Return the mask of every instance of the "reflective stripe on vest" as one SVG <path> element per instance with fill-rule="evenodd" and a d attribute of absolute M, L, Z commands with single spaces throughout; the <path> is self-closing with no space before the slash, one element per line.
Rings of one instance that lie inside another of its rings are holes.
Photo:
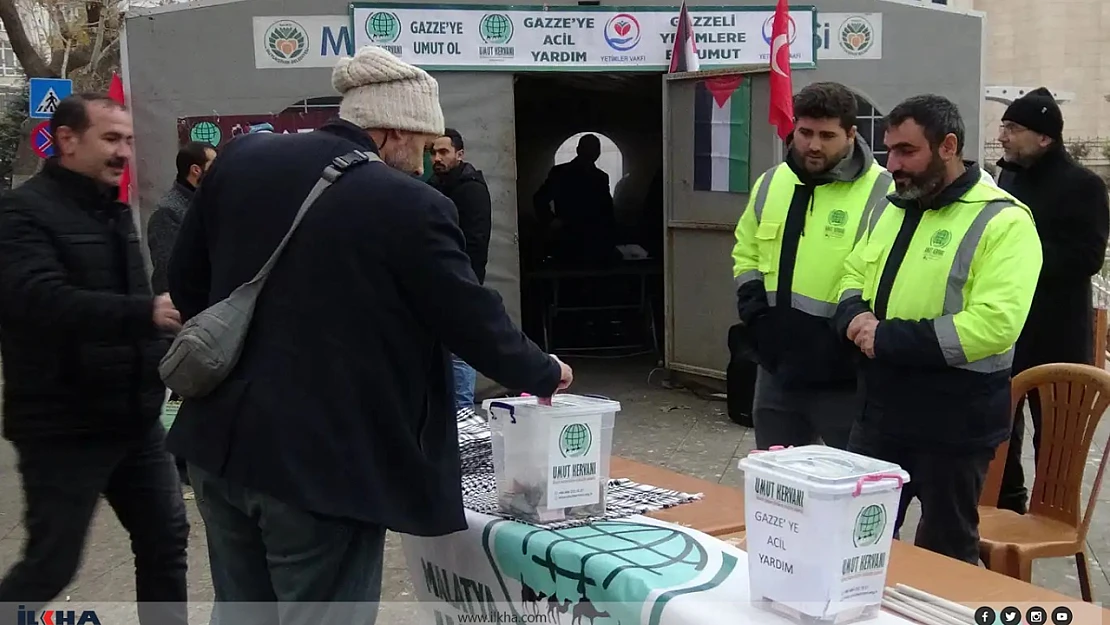
<path fill-rule="evenodd" d="M 790 304 L 792 308 L 811 315 L 821 317 L 831 318 L 835 312 L 838 304 L 831 302 L 826 302 L 795 293 L 791 293 L 791 300 Z M 776 306 L 777 300 L 777 292 L 773 291 L 767 293 L 767 298 L 769 306 Z"/>
<path fill-rule="evenodd" d="M 1007 369 L 1013 365 L 1014 349 L 969 363 L 959 340 L 954 321 L 954 315 L 963 310 L 964 301 L 963 290 L 968 280 L 972 261 L 989 222 L 1005 209 L 1015 205 L 1005 199 L 990 202 L 983 208 L 969 227 L 958 247 L 948 278 L 943 307 L 944 316 L 934 320 L 934 328 L 938 341 L 947 363 L 951 366 L 981 373 L 990 373 Z"/>
<path fill-rule="evenodd" d="M 889 172 L 883 171 L 876 180 L 872 189 L 854 239 L 857 244 L 863 235 L 878 218 L 889 203 L 886 197 L 890 191 L 890 186 L 893 181 L 892 176 Z"/>
<path fill-rule="evenodd" d="M 762 177 L 762 182 L 756 192 L 756 197 L 753 206 L 756 222 L 759 223 L 762 221 L 762 217 L 772 179 L 778 168 L 773 168 Z"/>
<path fill-rule="evenodd" d="M 808 246 L 808 266 L 800 266 L 796 256 L 790 307 L 818 317 L 832 317 L 838 303 L 824 300 L 821 296 L 835 299 L 840 265 L 831 255 L 839 253 L 841 263 L 864 231 L 867 218 L 889 191 L 892 179 L 890 174 L 874 163 L 857 183 L 831 183 L 819 186 L 814 190 L 819 217 L 815 219 L 807 214 L 806 228 L 822 228 L 799 241 L 798 256 L 803 255 L 802 246 Z M 801 182 L 787 164 L 780 164 L 764 174 L 756 190 L 752 208 L 757 224 L 770 228 L 778 227 L 773 239 L 762 239 L 765 243 L 760 252 L 763 258 L 773 258 L 773 266 L 765 267 L 766 272 L 758 270 L 745 271 L 733 280 L 736 288 L 755 280 L 769 282 L 766 287 L 769 306 L 777 305 L 777 274 L 784 259 L 780 258 L 783 233 L 795 189 Z M 820 265 L 815 266 L 814 249 L 822 250 Z M 853 224 L 851 219 L 858 214 L 860 222 Z M 821 231 L 825 233 L 826 241 L 820 238 Z M 809 294 L 797 293 L 798 289 Z"/>

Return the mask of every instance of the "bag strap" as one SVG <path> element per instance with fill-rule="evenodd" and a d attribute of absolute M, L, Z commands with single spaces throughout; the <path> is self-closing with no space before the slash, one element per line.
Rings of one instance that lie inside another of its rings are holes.
<path fill-rule="evenodd" d="M 380 158 L 372 152 L 355 151 L 335 158 L 323 171 L 320 178 L 300 206 L 286 234 L 264 265 L 247 285 L 264 282 L 272 270 L 282 252 L 296 230 L 307 211 L 324 192 L 329 187 L 352 168 L 367 162 L 381 162 Z"/>

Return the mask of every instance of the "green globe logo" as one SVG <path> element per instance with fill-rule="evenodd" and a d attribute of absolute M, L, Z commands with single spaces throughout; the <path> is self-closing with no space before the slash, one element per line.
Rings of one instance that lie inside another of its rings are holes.
<path fill-rule="evenodd" d="M 848 213 L 844 210 L 836 209 L 830 212 L 828 219 L 829 224 L 833 226 L 842 226 L 846 224 L 848 220 Z"/>
<path fill-rule="evenodd" d="M 564 457 L 571 458 L 580 457 L 588 453 L 592 445 L 592 433 L 590 429 L 587 425 L 580 423 L 566 425 L 560 433 L 559 444 L 561 453 Z"/>
<path fill-rule="evenodd" d="M 190 140 L 196 142 L 208 143 L 214 146 L 218 145 L 222 137 L 220 127 L 213 122 L 203 121 L 194 125 L 190 130 Z"/>
<path fill-rule="evenodd" d="M 485 14 L 481 19 L 479 25 L 479 34 L 483 41 L 488 44 L 499 45 L 510 43 L 514 31 L 512 22 L 507 15 L 498 13 Z"/>
<path fill-rule="evenodd" d="M 853 533 L 853 542 L 856 547 L 864 547 L 876 544 L 882 536 L 887 522 L 887 515 L 884 505 L 872 504 L 861 509 L 856 518 Z"/>
<path fill-rule="evenodd" d="M 279 20 L 270 26 L 265 33 L 264 39 L 268 55 L 274 60 L 283 64 L 294 64 L 304 59 L 309 50 L 307 34 L 304 28 L 296 22 L 289 20 Z"/>
<path fill-rule="evenodd" d="M 366 34 L 373 43 L 380 44 L 391 43 L 395 41 L 399 38 L 401 31 L 401 23 L 396 14 L 389 12 L 379 11 L 370 14 L 366 21 L 365 28 Z"/>
<path fill-rule="evenodd" d="M 940 229 L 934 233 L 931 239 L 931 245 L 938 248 L 945 248 L 950 242 L 952 237 L 951 232 L 945 229 Z"/>

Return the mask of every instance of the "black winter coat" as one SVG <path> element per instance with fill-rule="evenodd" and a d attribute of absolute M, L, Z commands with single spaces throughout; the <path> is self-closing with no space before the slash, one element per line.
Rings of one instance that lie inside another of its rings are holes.
<path fill-rule="evenodd" d="M 4 377 L 3 433 L 12 441 L 40 438 L 65 437 L 127 439 L 146 436 L 158 418 L 165 391 L 156 369 L 169 344 L 153 324 L 153 298 L 129 206 L 115 201 L 119 189 L 105 187 L 50 160 L 41 172 L 0 200 L 0 340 Z"/>
<path fill-rule="evenodd" d="M 376 524 L 413 535 L 441 535 L 464 529 L 457 433 L 449 350 L 505 387 L 550 396 L 559 384 L 559 367 L 512 323 L 497 293 L 479 285 L 464 250 L 464 239 L 451 202 L 424 182 L 377 162 L 354 168 L 326 191 L 307 213 L 262 290 L 241 359 L 222 386 L 202 399 L 185 401 L 167 440 L 170 450 L 210 472 L 315 513 Z M 286 233 L 299 206 L 330 161 L 355 149 L 376 150 L 366 133 L 345 122 L 334 122 L 313 133 L 245 135 L 230 142 L 208 173 L 183 221 L 169 270 L 170 292 L 185 319 L 195 315 L 253 277 Z"/>
<path fill-rule="evenodd" d="M 453 202 L 457 210 L 459 225 L 465 237 L 465 249 L 479 282 L 484 284 L 487 266 L 492 223 L 491 200 L 487 184 L 481 171 L 476 169 L 469 163 L 464 162 L 451 171 L 433 176 L 430 180 L 430 184 Z"/>
<path fill-rule="evenodd" d="M 1091 279 L 1103 266 L 1110 226 L 1110 213 L 1106 184 L 1099 176 L 1075 162 L 1058 144 L 1030 167 L 1025 169 L 1000 160 L 999 185 L 1031 208 L 1042 244 L 1043 266 L 1031 309 L 1015 351 L 1014 374 L 1040 364 L 1059 362 L 1091 363 L 1093 356 L 1093 312 Z"/>

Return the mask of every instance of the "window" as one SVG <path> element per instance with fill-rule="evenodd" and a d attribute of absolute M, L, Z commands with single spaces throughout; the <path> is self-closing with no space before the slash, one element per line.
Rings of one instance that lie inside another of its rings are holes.
<path fill-rule="evenodd" d="M 5 38 L 0 38 L 0 75 L 7 77 L 17 77 L 22 75 L 22 70 L 9 41 Z"/>
<path fill-rule="evenodd" d="M 881 165 L 885 167 L 887 160 L 887 151 L 883 143 L 883 137 L 885 130 L 884 116 L 868 100 L 857 94 L 856 98 L 858 108 L 857 129 L 863 139 L 873 151 L 876 161 Z"/>

